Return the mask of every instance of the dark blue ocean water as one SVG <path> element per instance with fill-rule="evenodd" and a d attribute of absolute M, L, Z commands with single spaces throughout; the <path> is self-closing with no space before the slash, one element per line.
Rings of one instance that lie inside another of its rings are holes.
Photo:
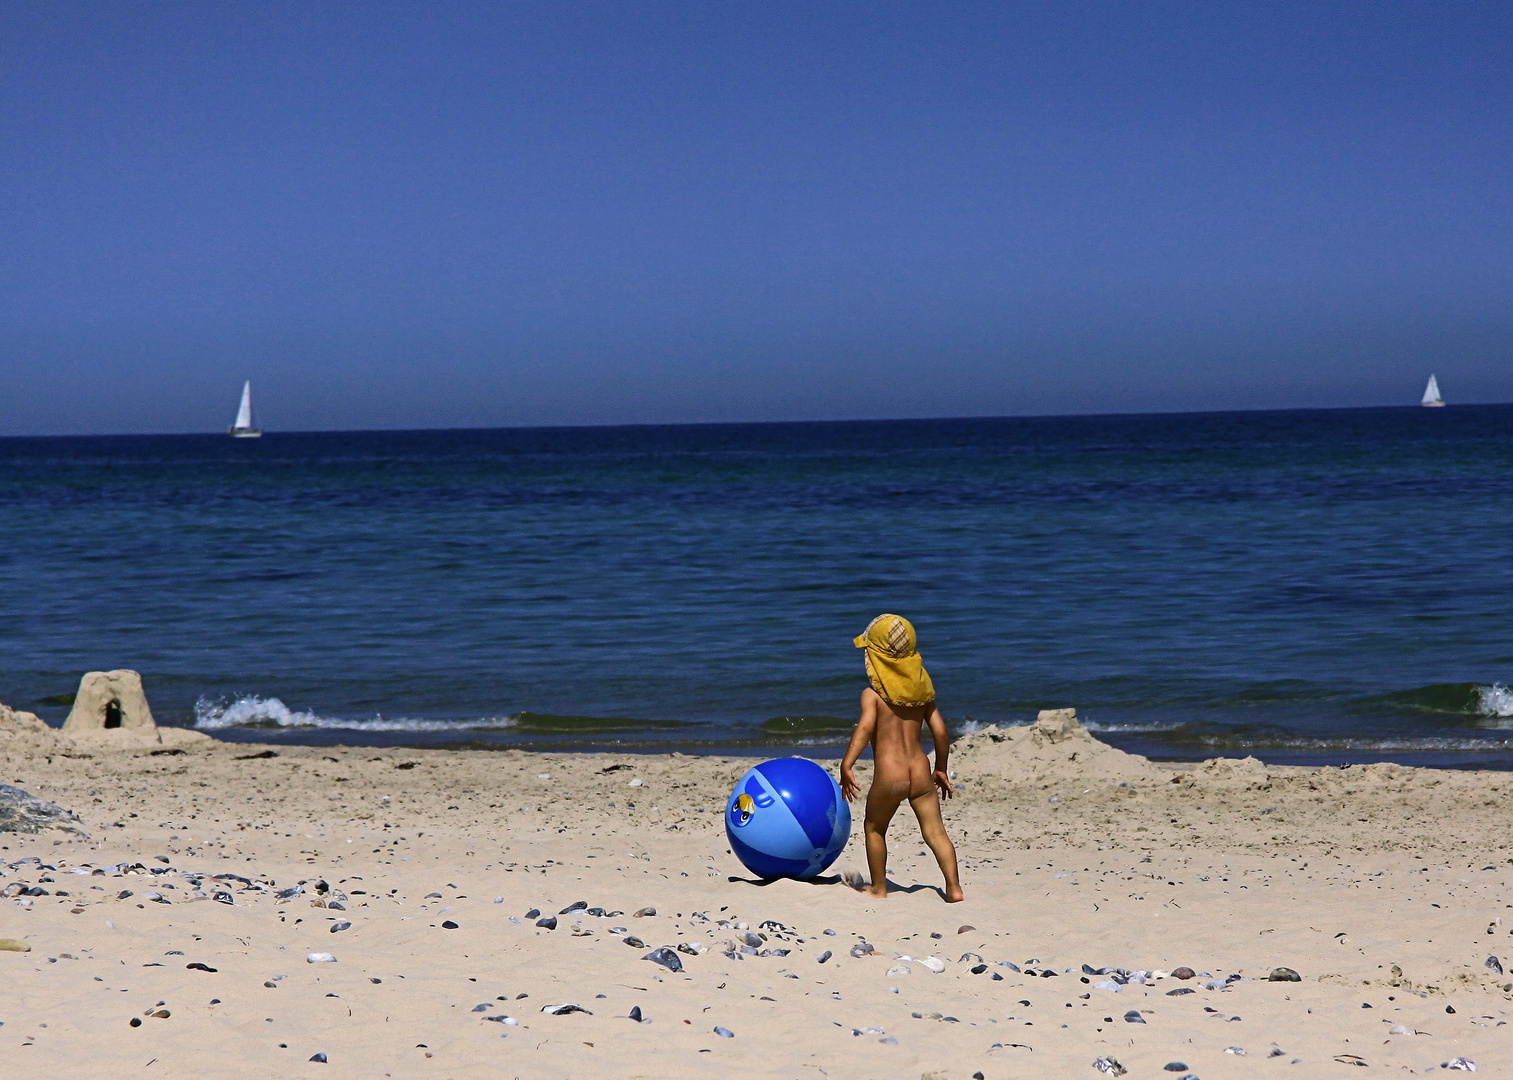
<path fill-rule="evenodd" d="M 1031 721 L 1037 708 L 1070 705 L 1119 746 L 1173 758 L 1249 752 L 1277 761 L 1398 761 L 1513 766 L 1513 558 L 1513 406 L 1224 414 L 717 426 L 215 436 L 0 439 L 0 700 L 59 721 L 84 669 L 138 668 L 160 720 L 266 741 L 758 750 L 798 744 L 821 756 L 845 737 L 865 676 L 851 638 L 882 610 L 912 618 L 946 713 L 958 725 Z"/>

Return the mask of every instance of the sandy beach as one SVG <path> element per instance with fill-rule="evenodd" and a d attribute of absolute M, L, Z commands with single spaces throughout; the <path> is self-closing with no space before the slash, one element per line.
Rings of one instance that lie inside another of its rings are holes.
<path fill-rule="evenodd" d="M 0 1047 L 19 1076 L 454 1077 L 937 1077 L 1085 1076 L 1312 1077 L 1435 1072 L 1461 1058 L 1489 1076 L 1510 1075 L 1510 978 L 1487 965 L 1513 963 L 1508 775 L 1385 766 L 1270 768 L 1253 759 L 1171 768 L 1126 755 L 1067 725 L 985 731 L 962 740 L 952 758 L 961 794 L 945 811 L 962 859 L 965 903 L 942 903 L 938 874 L 906 813 L 892 827 L 892 896 L 876 902 L 847 887 L 840 874 L 865 868 L 858 823 L 834 872 L 812 882 L 754 880 L 728 852 L 720 811 L 731 785 L 753 760 L 709 757 L 261 747 L 208 741 L 124 750 L 17 735 L 3 745 L 4 781 L 75 812 L 86 835 L 1 833 L 0 935 L 31 947 L 0 955 L 8 992 L 0 1009 Z M 681 972 L 644 958 L 661 946 L 673 949 Z M 1300 981 L 1270 981 L 1283 966 Z"/>

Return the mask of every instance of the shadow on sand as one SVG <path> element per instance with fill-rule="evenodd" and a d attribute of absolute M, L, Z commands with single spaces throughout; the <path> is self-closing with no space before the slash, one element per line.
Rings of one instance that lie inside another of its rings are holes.
<path fill-rule="evenodd" d="M 855 891 L 861 892 L 867 886 L 864 881 L 860 887 L 844 880 L 842 875 L 819 876 L 807 879 L 785 878 L 750 878 L 732 875 L 727 877 L 728 882 L 734 884 L 744 884 L 760 888 L 764 888 L 778 881 L 794 881 L 800 884 L 823 886 L 846 884 Z M 943 887 L 916 883 L 909 886 L 903 886 L 890 879 L 887 883 L 890 896 L 895 893 L 912 894 L 924 891 L 932 892 L 939 896 L 942 901 L 946 899 Z"/>

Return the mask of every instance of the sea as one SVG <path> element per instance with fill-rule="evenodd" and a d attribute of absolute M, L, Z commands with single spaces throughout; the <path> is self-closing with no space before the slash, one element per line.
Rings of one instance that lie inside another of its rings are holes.
<path fill-rule="evenodd" d="M 1040 709 L 1071 706 L 1098 737 L 1131 751 L 1173 761 L 1248 755 L 1290 764 L 1383 762 L 1513 769 L 1513 405 L 1416 408 L 858 422 L 267 434 L 259 440 L 200 435 L 0 438 L 0 700 L 61 725 L 83 671 L 126 667 L 141 671 L 157 720 L 244 742 L 829 756 L 841 753 L 866 682 L 854 636 L 884 611 L 909 617 L 953 731 L 1032 722 Z"/>

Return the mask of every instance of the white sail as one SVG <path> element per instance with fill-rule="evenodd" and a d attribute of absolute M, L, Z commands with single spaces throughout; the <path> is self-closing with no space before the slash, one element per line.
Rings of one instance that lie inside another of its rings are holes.
<path fill-rule="evenodd" d="M 233 427 L 240 429 L 251 429 L 253 425 L 252 420 L 251 398 L 250 393 L 250 381 L 246 381 L 240 401 L 240 406 Z"/>
<path fill-rule="evenodd" d="M 255 438 L 261 435 L 254 425 L 251 402 L 250 381 L 245 382 L 237 415 L 234 424 L 228 429 L 228 433 L 237 438 Z"/>
<path fill-rule="evenodd" d="M 1430 407 L 1444 406 L 1444 402 L 1440 393 L 1435 375 L 1431 374 L 1428 381 L 1421 403 L 1423 406 Z"/>

